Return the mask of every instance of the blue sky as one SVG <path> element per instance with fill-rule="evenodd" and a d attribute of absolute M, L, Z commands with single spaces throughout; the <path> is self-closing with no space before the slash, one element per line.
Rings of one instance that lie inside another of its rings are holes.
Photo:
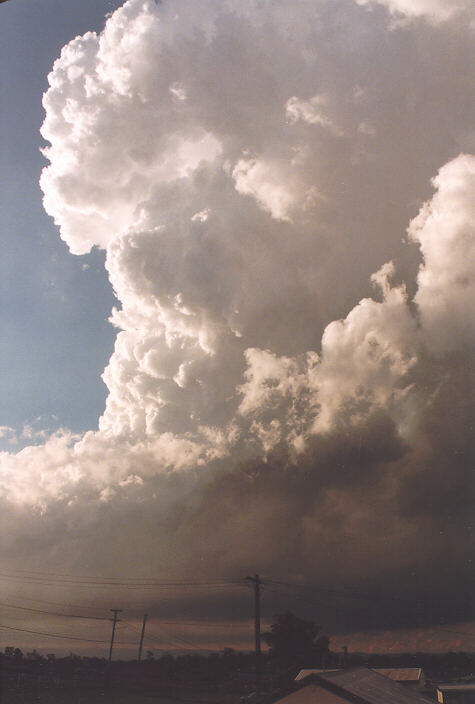
<path fill-rule="evenodd" d="M 1 291 L 1 353 L 0 424 L 20 430 L 25 423 L 30 424 L 41 416 L 35 427 L 53 428 L 63 424 L 76 432 L 95 427 L 103 410 L 106 389 L 100 378 L 113 346 L 115 335 L 113 327 L 107 321 L 114 299 L 103 265 L 103 253 L 95 250 L 88 256 L 72 257 L 51 218 L 43 210 L 42 193 L 38 184 L 39 175 L 46 162 L 39 150 L 44 143 L 39 131 L 44 115 L 41 96 L 47 87 L 47 76 L 63 45 L 76 35 L 103 27 L 105 14 L 118 5 L 107 0 L 85 0 L 79 3 L 50 0 L 34 3 L 24 0 L 11 0 L 0 7 L 0 68 L 2 97 L 0 139 L 2 146 L 1 169 L 0 224 L 2 236 Z"/>

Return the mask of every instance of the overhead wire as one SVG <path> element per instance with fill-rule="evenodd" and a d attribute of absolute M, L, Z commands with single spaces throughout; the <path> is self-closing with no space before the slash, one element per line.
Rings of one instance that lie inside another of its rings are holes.
<path fill-rule="evenodd" d="M 59 578 L 90 579 L 96 579 L 97 576 L 80 574 L 58 573 L 53 573 L 50 571 L 36 570 L 10 569 L 2 567 L 0 568 L 2 572 L 23 574 L 33 576 L 50 576 Z M 106 580 L 129 581 L 145 581 L 150 580 L 155 582 L 157 578 L 151 577 L 126 577 L 122 576 L 109 576 L 102 578 Z M 191 581 L 195 582 L 224 581 L 222 580 L 212 580 L 205 579 L 201 580 L 174 580 L 177 581 L 183 581 L 187 582 Z"/>
<path fill-rule="evenodd" d="M 281 589 L 277 589 L 269 587 L 264 584 L 263 589 L 264 592 L 269 592 L 288 598 L 297 600 L 321 608 L 322 606 L 322 601 L 320 600 L 313 599 L 307 596 L 300 594 L 293 594 Z M 367 610 L 362 607 L 359 608 L 352 606 L 352 610 L 362 612 Z"/>
<path fill-rule="evenodd" d="M 327 594 L 349 598 L 358 598 L 371 601 L 378 597 L 375 595 L 365 594 L 361 592 L 353 590 L 342 588 L 337 589 L 335 588 L 322 587 L 317 585 L 312 584 L 292 583 L 274 580 L 267 580 L 266 583 L 293 589 L 307 589 Z"/>
<path fill-rule="evenodd" d="M 69 614 L 37 609 L 15 605 L 0 602 L 0 607 L 20 610 L 30 612 L 61 617 L 91 620 L 108 621 L 112 619 L 104 617 L 93 616 L 89 616 L 73 614 Z"/>
<path fill-rule="evenodd" d="M 468 636 L 471 641 L 472 639 L 475 643 L 475 632 L 470 633 L 465 631 L 460 631 L 451 629 L 447 629 L 442 627 L 434 627 L 433 630 L 444 632 L 451 633 L 459 635 Z"/>
<path fill-rule="evenodd" d="M 196 644 L 184 639 L 176 635 L 172 636 L 169 632 L 165 631 L 165 634 L 168 638 L 170 640 L 176 644 L 180 645 L 184 644 L 192 647 L 190 648 L 196 651 Z M 152 641 L 158 644 L 163 644 L 163 639 L 152 631 L 148 630 L 144 636 L 144 641 Z M 134 625 L 127 621 L 123 620 L 121 621 L 130 627 L 137 632 L 141 632 Z"/>
<path fill-rule="evenodd" d="M 158 591 L 198 589 L 226 590 L 237 587 L 250 587 L 246 580 L 156 580 L 152 578 L 112 577 L 97 579 L 83 575 L 71 575 L 47 573 L 38 571 L 0 569 L 0 579 L 14 580 L 33 585 L 52 585 L 56 587 L 100 588 L 134 590 L 151 590 Z M 389 601 L 398 601 L 404 605 L 404 600 L 397 597 L 365 594 L 359 591 L 341 588 L 337 589 L 322 587 L 318 585 L 267 579 L 262 581 L 262 590 L 287 598 L 296 599 L 315 606 L 322 607 L 322 601 L 310 597 L 308 590 L 322 594 L 341 598 L 360 599 L 367 601 L 385 603 Z M 67 618 L 71 618 L 107 621 L 111 619 L 106 617 L 62 613 L 10 604 L 0 603 L 3 607 L 23 610 L 29 612 Z M 235 622 L 207 622 L 191 620 L 187 621 L 160 621 L 161 625 L 177 626 L 181 627 L 196 626 L 209 628 L 230 627 L 250 627 L 246 624 Z M 71 608 L 90 609 L 104 611 L 105 607 L 86 606 L 77 604 L 67 604 L 26 597 L 21 597 L 29 601 Z M 451 633 L 475 639 L 475 633 L 437 627 L 432 627 L 433 630 Z M 189 641 L 181 640 L 189 645 Z M 358 608 L 353 605 L 352 609 Z"/>
<path fill-rule="evenodd" d="M 3 629 L 28 633 L 31 634 L 40 635 L 44 636 L 70 640 L 77 640 L 87 642 L 101 643 L 102 644 L 106 643 L 109 641 L 95 639 L 85 638 L 80 637 L 76 636 L 72 636 L 63 634 L 55 634 L 47 632 L 36 631 L 32 630 L 9 626 L 8 625 L 0 624 L 0 629 Z"/>
<path fill-rule="evenodd" d="M 305 596 L 293 594 L 286 591 L 273 589 L 267 586 L 269 584 L 277 585 L 294 586 L 302 588 L 307 588 L 318 591 L 322 591 L 341 596 L 351 596 L 357 598 L 359 597 L 365 599 L 378 600 L 377 596 L 364 595 L 359 592 L 355 592 L 320 588 L 315 585 L 311 585 L 293 584 L 271 580 L 267 580 L 263 586 L 263 590 L 268 591 L 283 596 L 297 599 L 316 606 L 322 606 L 318 602 Z M 475 633 L 470 633 L 465 631 L 461 631 L 435 626 L 429 626 L 430 630 L 438 632 L 446 632 L 464 636 L 475 641 Z M 367 611 L 367 608 L 357 608 L 358 612 Z M 397 601 L 398 597 L 389 597 Z M 379 598 L 380 602 L 384 603 L 383 599 Z M 351 610 L 356 610 L 353 605 Z M 402 604 L 406 602 L 401 600 Z"/>
<path fill-rule="evenodd" d="M 83 619 L 88 620 L 111 621 L 111 617 L 90 616 L 75 614 L 62 613 L 16 605 L 0 602 L 0 607 L 8 608 L 41 614 L 69 618 Z M 175 626 L 197 626 L 209 628 L 232 627 L 237 627 L 248 628 L 250 624 L 228 621 L 223 621 L 209 622 L 194 620 L 196 621 L 180 621 L 176 620 L 170 621 L 164 621 L 160 620 L 160 624 Z"/>
<path fill-rule="evenodd" d="M 252 626 L 252 624 L 248 624 L 237 622 L 214 622 L 192 621 L 161 621 L 158 623 L 166 625 L 187 626 L 197 626 L 209 628 L 232 627 L 244 628 L 248 628 Z"/>
<path fill-rule="evenodd" d="M 51 586 L 58 587 L 96 589 L 111 589 L 143 591 L 170 591 L 196 589 L 228 590 L 232 588 L 242 587 L 242 584 L 233 581 L 223 582 L 141 582 L 116 582 L 103 580 L 87 581 L 80 581 L 72 579 L 39 578 L 35 578 L 13 575 L 8 575 L 0 573 L 0 579 L 23 583 L 21 584 Z"/>
<path fill-rule="evenodd" d="M 23 594 L 17 595 L 23 600 L 35 603 L 40 603 L 47 604 L 52 606 L 56 606 L 79 609 L 84 609 L 100 611 L 108 611 L 108 607 L 100 607 L 88 604 L 89 605 L 79 604 L 73 604 L 69 602 L 60 602 L 47 600 L 36 598 L 28 597 Z"/>
<path fill-rule="evenodd" d="M 101 578 L 91 575 L 57 574 L 49 572 L 18 570 L 11 570 L 4 568 L 0 568 L 0 576 L 9 579 L 23 579 L 26 581 L 42 581 L 64 583 L 68 584 L 72 582 L 79 584 L 95 585 L 104 584 L 108 586 L 112 584 L 117 584 L 131 586 L 136 585 L 145 586 L 182 587 L 219 586 L 238 585 L 242 585 L 244 580 L 230 579 L 203 579 L 161 580 L 151 577 L 107 577 Z"/>

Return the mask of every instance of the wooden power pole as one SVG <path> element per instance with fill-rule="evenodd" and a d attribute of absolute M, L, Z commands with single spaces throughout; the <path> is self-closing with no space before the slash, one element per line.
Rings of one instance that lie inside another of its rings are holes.
<path fill-rule="evenodd" d="M 143 618 L 143 622 L 142 627 L 140 639 L 138 654 L 138 659 L 139 663 L 141 661 L 143 644 L 144 638 L 145 630 L 147 619 L 147 614 L 145 614 Z"/>
<path fill-rule="evenodd" d="M 111 619 L 113 623 L 112 628 L 111 640 L 110 645 L 109 656 L 108 660 L 109 664 L 111 663 L 114 640 L 115 634 L 116 624 L 118 621 L 117 614 L 121 612 L 123 610 L 119 609 L 111 609 L 114 615 L 113 619 Z"/>
<path fill-rule="evenodd" d="M 254 629 L 255 643 L 255 677 L 256 695 L 259 696 L 261 688 L 261 676 L 262 672 L 261 651 L 260 619 L 260 588 L 262 584 L 258 574 L 253 577 L 247 576 L 246 580 L 250 582 L 254 585 L 255 605 L 255 625 Z"/>

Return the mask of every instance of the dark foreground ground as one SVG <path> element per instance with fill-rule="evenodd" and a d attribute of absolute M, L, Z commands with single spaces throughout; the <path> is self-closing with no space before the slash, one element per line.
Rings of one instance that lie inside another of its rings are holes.
<path fill-rule="evenodd" d="M 6 654 L 0 654 L 0 704 L 239 704 L 241 698 L 255 689 L 255 663 L 253 654 L 236 652 L 229 650 L 204 656 L 195 654 L 174 657 L 167 655 L 143 662 L 131 661 L 117 661 L 108 665 L 105 659 L 70 656 L 58 659 L 53 655 L 43 656 L 34 651 L 24 656 L 19 649 L 6 648 Z M 411 654 L 370 656 L 356 653 L 348 655 L 346 666 L 383 667 L 422 667 L 427 682 L 454 682 L 475 676 L 475 654 L 453 653 L 434 655 L 421 653 Z M 262 692 L 280 692 L 291 684 L 302 665 L 298 661 L 291 663 L 266 654 L 262 659 Z M 330 653 L 331 660 L 325 667 L 342 667 L 336 656 Z"/>
<path fill-rule="evenodd" d="M 40 698 L 35 700 L 39 704 L 149 704 L 177 704 L 180 700 L 158 697 L 154 695 L 147 696 L 143 695 L 122 693 L 111 693 L 107 694 L 87 691 L 60 691 L 56 690 L 48 693 L 46 692 L 41 693 Z M 33 700 L 24 697 L 28 695 L 21 695 L 10 693 L 2 693 L 2 697 L 0 701 L 4 704 L 25 704 Z M 191 699 L 188 704 L 194 704 Z"/>
<path fill-rule="evenodd" d="M 227 695 L 222 693 L 200 692 L 195 695 L 188 693 L 171 697 L 153 693 L 143 693 L 119 691 L 65 690 L 56 690 L 45 690 L 37 694 L 29 692 L 7 692 L 3 690 L 0 695 L 0 704 L 153 704 L 238 704 L 240 697 L 236 695 Z"/>
<path fill-rule="evenodd" d="M 74 656 L 58 659 L 54 658 L 13 656 L 7 657 L 0 655 L 0 704 L 152 704 L 180 704 L 238 704 L 242 695 L 248 692 L 254 679 L 252 668 L 247 667 L 252 660 L 248 655 L 243 657 L 244 669 L 230 667 L 223 657 L 200 658 L 192 656 L 182 660 L 165 657 L 158 661 L 142 662 L 113 662 L 109 668 L 106 661 L 92 658 L 78 658 Z"/>

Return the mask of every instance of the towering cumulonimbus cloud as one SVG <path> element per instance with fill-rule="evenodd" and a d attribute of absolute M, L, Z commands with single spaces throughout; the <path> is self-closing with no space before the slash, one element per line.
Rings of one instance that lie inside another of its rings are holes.
<path fill-rule="evenodd" d="M 422 325 L 428 346 L 433 352 L 438 353 L 473 345 L 475 338 L 475 319 L 472 308 L 475 293 L 473 273 L 474 249 L 473 232 L 475 220 L 475 208 L 473 197 L 475 178 L 473 156 L 461 155 L 458 159 L 451 161 L 443 167 L 433 181 L 438 193 L 421 210 L 419 214 L 410 224 L 409 236 L 420 245 L 424 261 L 420 267 L 417 280 L 418 288 L 415 300 L 420 312 Z"/>
<path fill-rule="evenodd" d="M 33 508 L 42 559 L 92 564 L 100 573 L 117 559 L 125 571 L 141 562 L 181 575 L 208 568 L 230 575 L 258 563 L 259 569 L 312 576 L 317 568 L 321 581 L 391 580 L 409 595 L 418 588 L 403 576 L 417 568 L 420 582 L 432 577 L 437 556 L 450 554 L 459 576 L 467 563 L 466 510 L 459 507 L 469 461 L 467 368 L 474 327 L 468 308 L 473 295 L 473 216 L 470 196 L 475 160 L 469 153 L 468 117 L 460 107 L 469 91 L 457 12 L 444 12 L 441 3 L 384 3 L 392 10 L 436 20 L 389 28 L 387 17 L 353 2 L 293 2 L 130 0 L 110 16 L 101 34 L 89 33 L 70 42 L 54 65 L 44 99 L 47 166 L 41 177 L 45 205 L 73 254 L 81 255 L 95 246 L 106 249 L 106 267 L 120 306 L 110 316 L 118 331 L 114 352 L 104 373 L 109 396 L 98 429 L 77 437 L 65 431 L 1 459 L 5 509 L 15 524 Z M 446 578 L 438 581 L 426 619 L 432 619 L 455 583 Z M 125 543 L 111 548 L 112 535 L 127 523 Z M 12 542 L 18 555 L 29 548 L 21 530 Z M 69 525 L 53 551 L 50 540 L 59 525 Z M 457 407 L 457 423 L 448 416 L 447 402 Z M 451 603 L 453 618 L 464 609 Z"/>

